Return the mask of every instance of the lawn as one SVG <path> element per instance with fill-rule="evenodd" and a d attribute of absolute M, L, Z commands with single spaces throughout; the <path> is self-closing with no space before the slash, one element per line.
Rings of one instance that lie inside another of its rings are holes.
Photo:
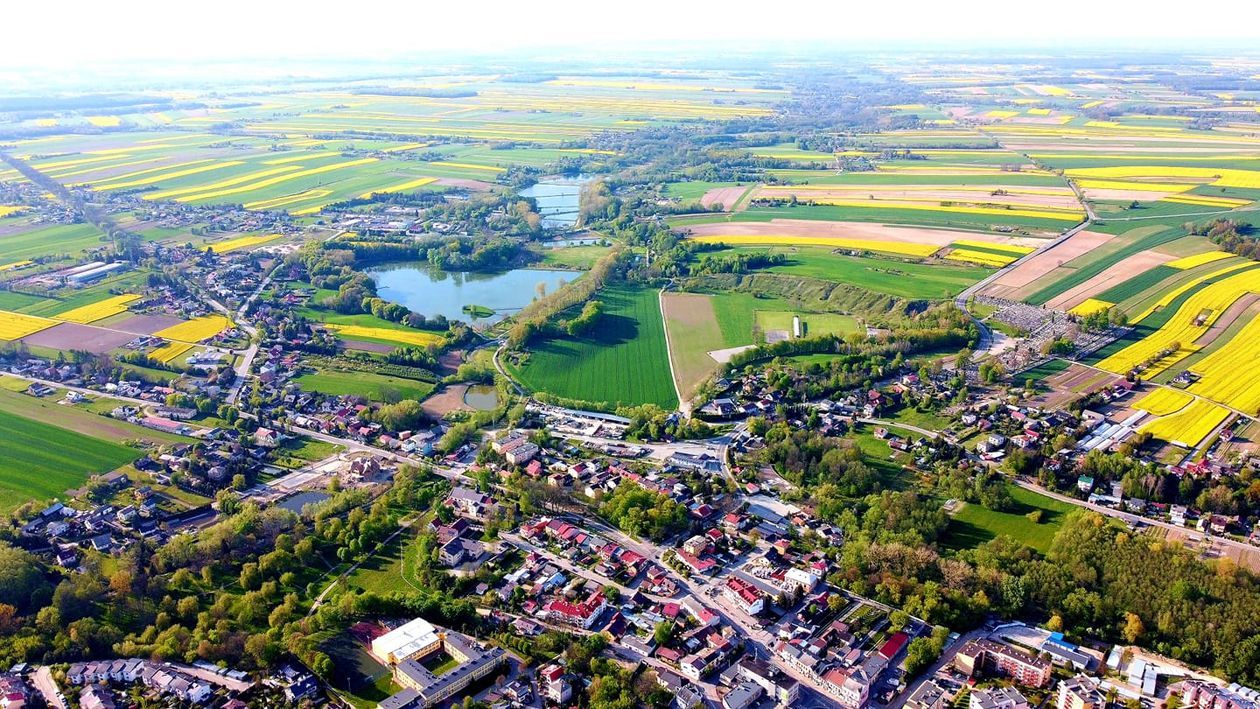
<path fill-rule="evenodd" d="M 550 248 L 542 250 L 542 264 L 550 267 L 567 269 L 588 270 L 601 258 L 611 250 L 610 246 L 592 245 L 584 245 L 555 248 Z"/>
<path fill-rule="evenodd" d="M 63 495 L 66 490 L 82 485 L 91 475 L 110 471 L 138 457 L 139 451 L 120 444 L 92 437 L 66 429 L 0 410 L 0 429 L 5 432 L 0 438 L 0 511 L 7 512 L 28 500 L 46 500 Z"/>
<path fill-rule="evenodd" d="M 782 253 L 788 258 L 786 263 L 766 269 L 770 272 L 801 276 L 854 285 L 874 292 L 911 299 L 945 299 L 950 298 L 992 273 L 993 269 L 968 265 L 925 264 L 875 257 L 856 257 L 837 254 L 826 248 L 792 247 L 736 247 L 719 252 L 723 254 L 754 253 Z"/>
<path fill-rule="evenodd" d="M 322 370 L 317 373 L 304 375 L 295 379 L 296 383 L 304 389 L 337 396 L 352 395 L 364 396 L 375 401 L 395 401 L 403 399 L 422 400 L 433 391 L 434 385 L 427 382 L 368 372 L 346 372 L 334 370 Z"/>
<path fill-rule="evenodd" d="M 844 335 L 860 331 L 862 327 L 853 316 L 831 313 L 809 313 L 794 311 L 761 310 L 756 312 L 756 320 L 761 331 L 782 330 L 792 334 L 794 315 L 801 318 L 803 330 L 802 337 L 810 337 L 828 334 Z"/>
<path fill-rule="evenodd" d="M 533 345 L 527 361 L 517 368 L 516 375 L 521 383 L 533 390 L 566 398 L 614 406 L 653 403 L 672 410 L 678 403 L 670 373 L 663 323 L 656 289 L 617 285 L 601 290 L 596 297 L 605 304 L 605 313 L 591 334 L 579 337 L 559 337 Z"/>
<path fill-rule="evenodd" d="M 975 548 L 999 536 L 1008 536 L 1043 553 L 1048 551 L 1054 536 L 1061 527 L 1067 514 L 1076 509 L 1075 505 L 1050 498 L 1012 485 L 1009 489 L 1014 502 L 1012 510 L 1005 512 L 990 510 L 974 503 L 967 503 L 952 517 L 945 538 L 946 546 L 956 549 Z M 1025 516 L 1035 510 L 1042 510 L 1041 523 L 1035 523 Z"/>

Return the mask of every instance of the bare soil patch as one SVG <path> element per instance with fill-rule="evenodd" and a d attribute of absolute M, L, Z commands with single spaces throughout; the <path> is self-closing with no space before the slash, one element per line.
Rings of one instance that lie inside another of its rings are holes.
<path fill-rule="evenodd" d="M 364 351 L 380 353 L 390 353 L 396 346 L 382 343 L 346 339 L 342 341 L 346 348 Z"/>
<path fill-rule="evenodd" d="M 112 325 L 113 329 L 129 333 L 147 335 L 183 322 L 178 318 L 170 315 L 152 314 L 138 314 Z"/>
<path fill-rule="evenodd" d="M 80 350 L 98 354 L 105 353 L 120 347 L 135 337 L 131 333 L 109 330 L 76 323 L 62 323 L 23 338 L 23 342 L 32 345 L 47 347 L 63 350 Z"/>
<path fill-rule="evenodd" d="M 1009 272 L 1002 274 L 985 292 L 990 295 L 1001 296 L 1026 285 L 1064 264 L 1096 248 L 1111 239 L 1111 235 L 1086 230 L 1079 233 L 1052 248 L 1031 257 Z"/>
<path fill-rule="evenodd" d="M 700 198 L 700 205 L 706 208 L 711 208 L 717 204 L 721 204 L 724 211 L 728 212 L 732 211 L 735 205 L 739 200 L 750 188 L 748 185 L 710 189 Z"/>
<path fill-rule="evenodd" d="M 1150 269 L 1172 260 L 1172 256 L 1153 251 L 1145 251 L 1124 259 L 1081 284 L 1072 288 L 1046 303 L 1047 307 L 1066 311 L 1089 298 Z"/>
<path fill-rule="evenodd" d="M 439 392 L 424 400 L 421 405 L 422 410 L 430 417 L 440 419 L 449 413 L 457 411 L 472 411 L 473 409 L 464 402 L 464 397 L 469 385 L 465 384 L 458 384 L 445 387 Z"/>

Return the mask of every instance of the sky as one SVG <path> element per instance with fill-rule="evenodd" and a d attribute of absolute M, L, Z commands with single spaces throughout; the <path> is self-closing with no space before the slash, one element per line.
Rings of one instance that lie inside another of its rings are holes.
<path fill-rule="evenodd" d="M 438 58 L 458 54 L 503 54 L 517 51 L 598 53 L 638 47 L 715 52 L 715 44 L 742 49 L 818 46 L 837 49 L 902 48 L 941 46 L 1067 47 L 1071 45 L 1168 47 L 1170 41 L 1209 50 L 1249 43 L 1260 52 L 1260 11 L 1255 0 L 1212 0 L 1201 13 L 1189 5 L 1129 0 L 891 0 L 798 0 L 786 3 L 759 1 L 634 0 L 603 2 L 592 0 L 365 0 L 216 0 L 210 3 L 175 0 L 60 0 L 6 2 L 4 42 L 0 42 L 0 69 L 93 67 L 130 62 L 281 59 L 302 60 L 388 60 L 404 57 Z"/>

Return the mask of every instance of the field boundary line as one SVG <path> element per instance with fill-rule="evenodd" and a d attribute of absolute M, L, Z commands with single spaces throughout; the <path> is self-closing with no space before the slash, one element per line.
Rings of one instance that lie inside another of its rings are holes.
<path fill-rule="evenodd" d="M 673 359 L 672 346 L 670 338 L 668 322 L 663 297 L 666 292 L 666 287 L 662 287 L 658 292 L 658 302 L 666 344 L 666 352 L 671 374 L 671 382 L 677 397 L 679 410 L 690 418 L 691 408 L 689 400 L 685 399 L 679 385 Z"/>

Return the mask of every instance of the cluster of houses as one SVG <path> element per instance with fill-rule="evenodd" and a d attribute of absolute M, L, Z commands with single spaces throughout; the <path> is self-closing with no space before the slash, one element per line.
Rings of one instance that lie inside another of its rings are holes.
<path fill-rule="evenodd" d="M 191 704 L 205 704 L 221 690 L 244 691 L 253 685 L 243 672 L 224 672 L 217 669 L 205 670 L 133 658 L 74 663 L 66 670 L 66 678 L 71 684 L 85 686 L 85 692 L 91 693 L 97 706 L 112 706 L 113 694 L 111 687 L 140 684 L 150 689 L 156 696 Z"/>
<path fill-rule="evenodd" d="M 32 706 L 32 692 L 23 676 L 24 666 L 19 665 L 6 672 L 0 672 L 0 709 L 23 709 L 28 706 Z"/>

